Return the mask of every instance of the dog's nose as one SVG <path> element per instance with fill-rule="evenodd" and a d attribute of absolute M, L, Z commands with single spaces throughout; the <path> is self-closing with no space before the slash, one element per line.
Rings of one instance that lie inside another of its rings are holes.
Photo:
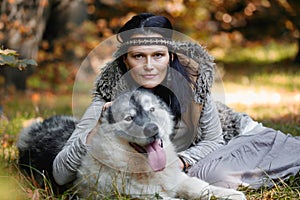
<path fill-rule="evenodd" d="M 144 129 L 144 133 L 146 137 L 151 137 L 155 136 L 159 134 L 159 129 L 157 125 L 153 123 L 150 123 L 146 125 Z"/>

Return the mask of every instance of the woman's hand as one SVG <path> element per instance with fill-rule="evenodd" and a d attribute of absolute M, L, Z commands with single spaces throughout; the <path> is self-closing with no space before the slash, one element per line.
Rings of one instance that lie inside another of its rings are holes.
<path fill-rule="evenodd" d="M 95 131 L 94 131 L 97 126 L 88 134 L 86 143 L 89 144 L 91 143 L 91 139 L 92 137 L 95 133 Z M 112 105 L 112 102 L 107 102 L 103 105 L 102 110 L 102 112 L 106 110 L 106 109 Z"/>
<path fill-rule="evenodd" d="M 184 164 L 182 160 L 179 158 L 178 157 L 178 161 L 181 169 L 185 168 L 184 167 Z"/>
<path fill-rule="evenodd" d="M 102 111 L 104 111 L 109 107 L 111 106 L 113 102 L 106 102 L 103 106 Z"/>
<path fill-rule="evenodd" d="M 181 168 L 183 172 L 187 172 L 187 170 L 189 166 L 189 164 L 185 161 L 183 157 L 178 157 L 179 162 L 180 164 L 180 168 Z"/>

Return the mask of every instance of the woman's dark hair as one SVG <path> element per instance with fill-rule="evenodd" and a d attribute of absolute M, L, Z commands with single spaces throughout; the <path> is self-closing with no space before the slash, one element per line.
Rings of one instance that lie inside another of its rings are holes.
<path fill-rule="evenodd" d="M 133 17 L 126 23 L 123 26 L 118 32 L 118 40 L 122 42 L 123 42 L 129 39 L 134 34 L 142 34 L 153 33 L 157 33 L 161 35 L 165 38 L 167 39 L 171 39 L 172 37 L 172 32 L 173 28 L 171 23 L 167 17 L 156 15 L 149 13 L 143 13 Z"/>
<path fill-rule="evenodd" d="M 195 85 L 193 84 L 191 79 L 187 70 L 187 66 L 183 66 L 179 61 L 178 57 L 176 54 L 169 51 L 170 57 L 170 67 L 175 70 L 168 70 L 168 74 L 163 82 L 165 83 L 156 87 L 151 90 L 164 101 L 171 109 L 172 113 L 175 117 L 176 123 L 181 117 L 181 113 L 186 111 L 186 107 L 191 96 L 191 85 Z M 144 34 L 144 35 L 156 33 L 167 39 L 172 39 L 172 30 L 173 30 L 171 22 L 165 17 L 156 15 L 149 13 L 143 13 L 133 17 L 119 30 L 118 35 L 118 39 L 120 42 L 124 42 L 131 38 L 132 35 L 137 34 Z M 118 58 L 118 63 L 121 70 L 124 74 L 128 71 L 123 60 L 122 56 Z M 166 79 L 168 79 L 167 77 L 170 77 L 170 81 Z M 179 79 L 186 79 L 184 80 L 177 80 Z M 179 76 L 175 74 L 181 74 Z"/>

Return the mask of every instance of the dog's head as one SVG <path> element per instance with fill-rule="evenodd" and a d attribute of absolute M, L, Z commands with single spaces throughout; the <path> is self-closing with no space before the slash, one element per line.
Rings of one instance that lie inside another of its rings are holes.
<path fill-rule="evenodd" d="M 103 114 L 102 120 L 112 129 L 113 129 L 114 137 L 117 137 L 123 141 L 127 142 L 133 151 L 140 153 L 146 156 L 150 165 L 154 171 L 162 170 L 165 166 L 166 162 L 165 153 L 163 148 L 164 142 L 169 143 L 169 137 L 172 133 L 174 124 L 172 115 L 170 113 L 169 109 L 163 101 L 153 94 L 149 92 L 140 90 L 137 90 L 133 92 L 124 93 L 114 100 L 112 104 Z"/>

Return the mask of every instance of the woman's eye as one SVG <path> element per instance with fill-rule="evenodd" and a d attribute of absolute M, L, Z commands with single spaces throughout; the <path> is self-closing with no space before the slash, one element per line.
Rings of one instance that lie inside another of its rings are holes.
<path fill-rule="evenodd" d="M 142 55 L 138 54 L 139 55 L 134 55 L 134 58 L 138 60 L 142 59 L 144 57 Z"/>
<path fill-rule="evenodd" d="M 133 116 L 128 116 L 124 118 L 125 121 L 129 121 L 128 122 L 133 120 Z"/>
<path fill-rule="evenodd" d="M 152 106 L 149 110 L 150 112 L 154 112 L 155 110 L 154 106 L 153 108 Z"/>
<path fill-rule="evenodd" d="M 154 55 L 156 57 L 154 58 L 159 58 L 163 57 L 163 54 L 159 53 L 158 53 Z"/>

